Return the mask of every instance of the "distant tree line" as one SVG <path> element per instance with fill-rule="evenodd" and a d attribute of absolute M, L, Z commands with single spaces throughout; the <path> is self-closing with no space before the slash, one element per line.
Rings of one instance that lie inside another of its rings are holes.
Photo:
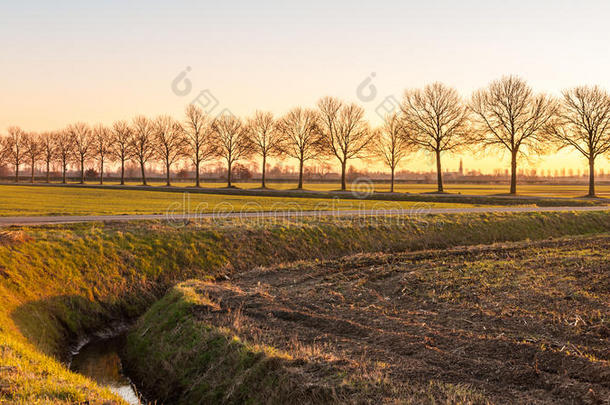
<path fill-rule="evenodd" d="M 100 183 L 104 182 L 105 167 L 110 163 L 120 166 L 120 182 L 125 184 L 125 163 L 134 162 L 140 167 L 142 185 L 147 185 L 146 166 L 159 162 L 164 168 L 167 186 L 171 185 L 171 172 L 178 162 L 188 162 L 195 169 L 195 186 L 200 187 L 200 166 L 209 160 L 222 160 L 226 166 L 228 187 L 232 187 L 233 169 L 238 162 L 256 157 L 261 158 L 261 187 L 266 187 L 266 166 L 270 158 L 280 159 L 291 158 L 298 162 L 298 188 L 302 189 L 304 168 L 310 160 L 335 159 L 341 168 L 341 189 L 346 190 L 346 170 L 348 162 L 358 159 L 383 163 L 391 172 L 391 191 L 394 191 L 394 173 L 410 154 L 419 151 L 426 151 L 435 155 L 438 192 L 443 192 L 442 157 L 447 153 L 459 153 L 467 149 L 476 151 L 490 148 L 507 151 L 510 156 L 510 194 L 516 194 L 518 166 L 520 158 L 569 147 L 583 154 L 589 165 L 589 196 L 595 196 L 595 161 L 610 151 L 610 94 L 597 86 L 582 86 L 563 91 L 560 99 L 534 92 L 523 79 L 515 76 L 506 76 L 473 93 L 469 100 L 462 99 L 456 90 L 441 83 L 433 83 L 422 88 L 405 91 L 400 107 L 388 114 L 380 128 L 372 128 L 364 117 L 364 108 L 332 97 L 323 97 L 314 108 L 294 108 L 279 118 L 268 112 L 257 111 L 252 117 L 244 119 L 228 114 L 213 118 L 196 106 L 190 104 L 180 120 L 165 115 L 154 118 L 139 116 L 130 121 L 118 121 L 110 126 L 75 123 L 62 130 L 37 133 L 27 132 L 18 127 L 10 127 L 0 140 L 0 163 L 14 166 L 15 182 L 20 180 L 22 166 L 30 166 L 29 180 L 34 183 L 34 167 L 45 163 L 47 183 L 50 179 L 51 164 L 60 164 L 64 184 L 69 165 L 77 165 L 81 183 L 85 182 L 86 162 L 95 161 L 98 166 Z"/>

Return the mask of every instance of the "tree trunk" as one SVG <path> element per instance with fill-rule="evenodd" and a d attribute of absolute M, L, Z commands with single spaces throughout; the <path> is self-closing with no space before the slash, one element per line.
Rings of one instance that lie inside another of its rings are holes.
<path fill-rule="evenodd" d="M 141 161 L 140 164 L 141 167 L 142 183 L 145 187 L 147 184 L 145 172 L 145 163 Z"/>
<path fill-rule="evenodd" d="M 443 185 L 442 171 L 441 160 L 441 155 L 440 151 L 436 151 L 436 159 L 437 179 L 437 192 L 441 193 L 444 192 Z"/>
<path fill-rule="evenodd" d="M 591 197 L 595 197 L 595 167 L 594 162 L 595 164 L 594 158 L 590 158 L 589 161 L 589 192 L 588 196 Z"/>
<path fill-rule="evenodd" d="M 67 166 L 64 160 L 62 163 L 62 183 L 65 184 L 66 184 L 66 178 Z"/>
<path fill-rule="evenodd" d="M 393 167 L 391 167 L 391 179 L 390 192 L 393 193 L 394 191 L 395 172 L 395 168 Z"/>
<path fill-rule="evenodd" d="M 196 187 L 200 187 L 200 175 L 199 170 L 200 172 L 200 165 L 198 161 L 195 165 L 196 177 Z"/>
<path fill-rule="evenodd" d="M 170 186 L 171 185 L 170 174 L 170 165 L 168 162 L 166 165 L 166 186 Z"/>
<path fill-rule="evenodd" d="M 228 163 L 227 183 L 227 186 L 229 189 L 232 185 L 232 165 L 230 161 Z"/>
<path fill-rule="evenodd" d="M 15 182 L 18 183 L 19 181 L 19 166 L 17 163 L 15 166 Z"/>
<path fill-rule="evenodd" d="M 80 183 L 83 184 L 84 184 L 85 177 L 84 174 L 84 158 L 81 158 L 80 166 L 81 178 Z"/>
<path fill-rule="evenodd" d="M 517 172 L 517 153 L 518 152 L 514 151 L 511 154 L 511 173 L 510 190 L 510 194 L 516 194 Z"/>
<path fill-rule="evenodd" d="M 346 160 L 345 160 L 341 162 L 341 191 L 345 191 L 346 189 Z"/>
<path fill-rule="evenodd" d="M 31 177 L 30 182 L 33 183 L 34 183 L 34 160 L 32 160 L 31 163 Z"/>
<path fill-rule="evenodd" d="M 100 185 L 103 185 L 104 167 L 104 165 L 103 158 L 100 162 Z"/>
<path fill-rule="evenodd" d="M 50 183 L 50 163 L 48 160 L 46 163 L 46 183 Z"/>
<path fill-rule="evenodd" d="M 124 170 L 125 160 L 123 157 L 121 160 L 121 179 L 120 184 L 123 185 L 124 185 Z"/>
<path fill-rule="evenodd" d="M 303 168 L 304 164 L 302 158 L 299 162 L 299 173 L 298 184 L 297 189 L 302 190 L 303 188 Z"/>
<path fill-rule="evenodd" d="M 263 155 L 262 168 L 262 177 L 261 186 L 263 189 L 266 188 L 265 174 L 266 172 L 266 155 Z"/>

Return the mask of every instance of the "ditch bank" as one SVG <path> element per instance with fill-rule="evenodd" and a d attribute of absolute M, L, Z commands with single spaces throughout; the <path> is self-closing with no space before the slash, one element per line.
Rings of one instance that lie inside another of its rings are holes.
<path fill-rule="evenodd" d="M 149 389 L 164 403 L 181 404 L 205 403 L 224 404 L 260 403 L 413 404 L 603 404 L 610 398 L 610 327 L 610 288 L 606 259 L 610 254 L 609 234 L 404 253 L 355 255 L 334 260 L 308 262 L 255 269 L 235 276 L 231 281 L 206 282 L 195 280 L 180 283 L 141 317 L 129 335 L 125 352 L 135 380 Z"/>
<path fill-rule="evenodd" d="M 567 213 L 488 214 L 423 216 L 404 223 L 393 218 L 358 218 L 344 219 L 255 222 L 231 221 L 187 225 L 179 229 L 159 222 L 95 223 L 39 227 L 13 227 L 0 234 L 0 392 L 0 399 L 9 403 L 121 403 L 120 399 L 109 390 L 68 369 L 63 361 L 70 345 L 114 323 L 136 318 L 142 314 L 172 286 L 187 279 L 211 280 L 230 279 L 233 275 L 257 267 L 302 260 L 329 259 L 362 252 L 392 252 L 552 237 L 610 231 L 610 212 Z"/>

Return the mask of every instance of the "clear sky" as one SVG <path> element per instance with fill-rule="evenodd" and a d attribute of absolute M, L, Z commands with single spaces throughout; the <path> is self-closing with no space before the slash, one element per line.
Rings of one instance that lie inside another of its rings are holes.
<path fill-rule="evenodd" d="M 226 107 L 238 115 L 247 115 L 260 108 L 280 114 L 297 105 L 312 106 L 320 96 L 332 95 L 363 104 L 372 123 L 379 122 L 374 109 L 388 96 L 400 97 L 404 89 L 439 80 L 455 87 L 467 98 L 472 91 L 505 74 L 519 74 L 535 89 L 557 95 L 564 88 L 582 84 L 597 84 L 610 89 L 609 15 L 610 2 L 600 1 L 324 1 L 297 2 L 269 1 L 98 1 L 55 1 L 1 2 L 0 7 L 0 131 L 13 124 L 32 130 L 60 128 L 74 121 L 103 122 L 130 118 L 137 114 L 153 115 L 168 113 L 180 118 L 185 106 L 206 89 L 218 102 L 217 112 Z M 562 155 L 532 163 L 548 168 L 585 166 L 576 155 Z M 465 165 L 486 170 L 503 165 L 496 158 L 465 156 Z M 189 66 L 190 92 L 180 80 L 179 92 L 172 90 L 172 81 Z M 366 88 L 359 99 L 357 87 L 374 72 L 371 83 L 377 91 L 374 98 Z M 412 163 L 419 169 L 432 168 L 431 159 L 421 158 Z M 457 159 L 448 159 L 448 166 L 456 166 Z"/>

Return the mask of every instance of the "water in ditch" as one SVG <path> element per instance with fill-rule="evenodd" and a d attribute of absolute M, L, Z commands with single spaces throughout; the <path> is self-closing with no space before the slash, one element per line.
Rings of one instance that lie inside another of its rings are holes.
<path fill-rule="evenodd" d="M 95 338 L 84 345 L 74 352 L 72 358 L 70 365 L 71 370 L 78 373 L 86 376 L 92 379 L 101 385 L 106 386 L 112 391 L 122 397 L 127 403 L 137 405 L 146 403 L 137 390 L 131 381 L 125 374 L 122 365 L 120 353 L 124 343 L 125 335 L 121 335 L 109 338 Z"/>

